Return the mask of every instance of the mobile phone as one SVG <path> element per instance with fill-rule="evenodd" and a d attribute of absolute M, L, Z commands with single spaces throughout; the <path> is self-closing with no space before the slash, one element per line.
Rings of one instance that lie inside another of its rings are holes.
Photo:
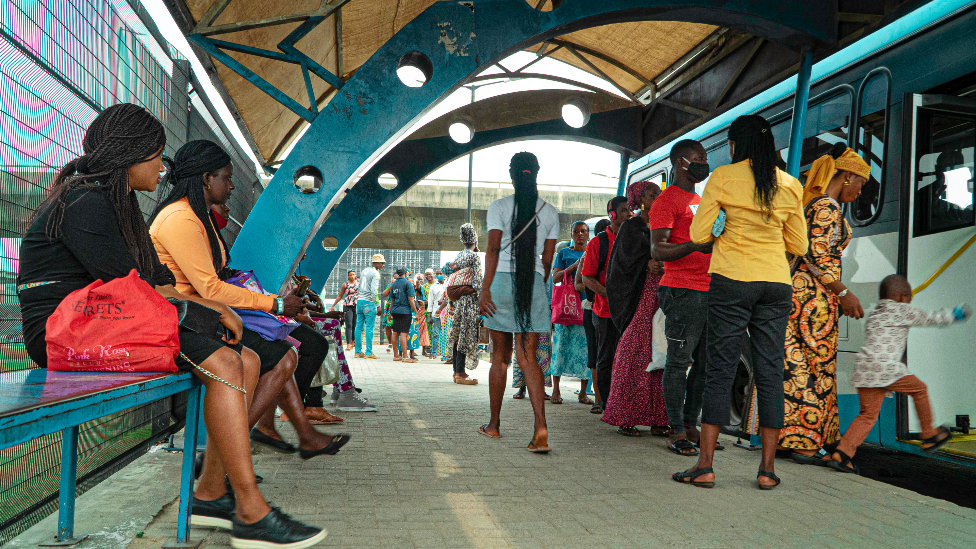
<path fill-rule="evenodd" d="M 711 233 L 716 238 L 720 236 L 724 231 L 726 219 L 726 213 L 724 209 L 720 209 L 717 217 L 713 225 Z"/>

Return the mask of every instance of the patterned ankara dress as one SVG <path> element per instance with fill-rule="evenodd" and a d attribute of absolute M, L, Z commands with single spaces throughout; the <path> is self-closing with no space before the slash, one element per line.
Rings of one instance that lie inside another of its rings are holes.
<path fill-rule="evenodd" d="M 462 250 L 450 265 L 457 270 L 469 267 L 473 269 L 472 285 L 476 292 L 462 297 L 454 303 L 454 311 L 451 325 L 450 346 L 453 351 L 455 344 L 458 352 L 465 354 L 466 363 L 465 369 L 475 369 L 478 364 L 479 355 L 478 351 L 479 307 L 478 302 L 483 279 L 483 275 L 478 254 L 469 250 Z"/>
<path fill-rule="evenodd" d="M 813 200 L 806 208 L 810 245 L 808 255 L 794 260 L 800 262 L 792 279 L 793 291 L 793 305 L 786 332 L 784 382 L 785 404 L 785 421 L 781 433 L 780 443 L 784 448 L 815 450 L 840 439 L 836 383 L 839 300 L 826 286 L 841 279 L 841 256 L 851 239 L 851 229 L 844 217 L 839 203 L 825 195 Z"/>

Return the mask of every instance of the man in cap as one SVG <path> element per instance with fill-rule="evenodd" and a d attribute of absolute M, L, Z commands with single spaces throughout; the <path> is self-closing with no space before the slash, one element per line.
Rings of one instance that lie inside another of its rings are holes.
<path fill-rule="evenodd" d="M 355 353 L 355 358 L 377 359 L 372 350 L 373 340 L 373 334 L 377 312 L 377 298 L 379 290 L 380 280 L 379 271 L 382 271 L 386 263 L 385 258 L 382 254 L 377 253 L 372 256 L 372 266 L 364 269 L 361 274 L 360 287 L 356 306 Z M 362 347 L 365 343 L 365 353 Z"/>

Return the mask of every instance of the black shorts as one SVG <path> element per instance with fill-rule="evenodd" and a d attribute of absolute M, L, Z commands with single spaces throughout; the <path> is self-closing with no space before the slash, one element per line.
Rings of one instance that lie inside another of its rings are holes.
<path fill-rule="evenodd" d="M 252 330 L 244 328 L 241 340 L 242 345 L 248 348 L 255 352 L 260 358 L 260 375 L 264 375 L 272 370 L 285 355 L 293 348 L 292 344 L 284 340 L 268 341 Z"/>
<path fill-rule="evenodd" d="M 399 333 L 408 333 L 412 322 L 412 314 L 392 314 L 392 331 Z"/>
<path fill-rule="evenodd" d="M 180 354 L 185 356 L 196 365 L 200 365 L 212 355 L 223 347 L 227 347 L 240 354 L 243 346 L 241 343 L 234 345 L 230 345 L 226 343 L 190 330 L 179 329 Z M 175 363 L 180 371 L 194 371 L 193 365 L 181 356 L 176 356 Z"/>

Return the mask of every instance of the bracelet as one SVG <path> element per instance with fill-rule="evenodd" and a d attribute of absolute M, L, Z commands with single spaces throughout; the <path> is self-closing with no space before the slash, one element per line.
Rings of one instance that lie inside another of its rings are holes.
<path fill-rule="evenodd" d="M 276 298 L 275 301 L 275 307 L 273 313 L 276 314 L 281 315 L 284 311 L 284 307 L 283 298 Z"/>
<path fill-rule="evenodd" d="M 843 297 L 847 295 L 849 291 L 849 289 L 845 288 L 844 290 L 837 294 L 836 294 L 838 298 Z"/>

